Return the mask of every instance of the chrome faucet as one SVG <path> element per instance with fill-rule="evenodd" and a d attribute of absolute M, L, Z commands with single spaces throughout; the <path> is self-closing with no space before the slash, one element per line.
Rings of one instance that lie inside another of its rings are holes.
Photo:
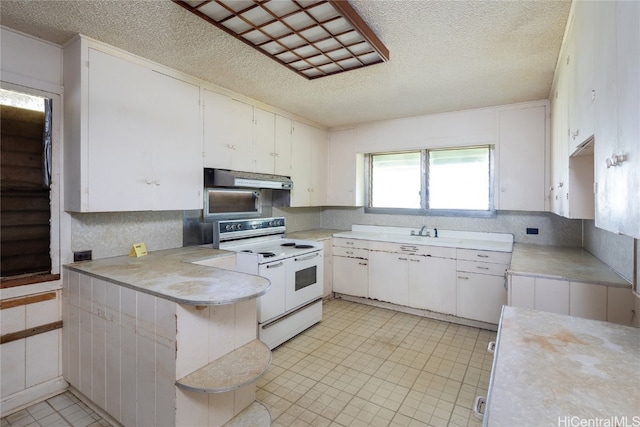
<path fill-rule="evenodd" d="M 430 233 L 427 229 L 426 231 L 427 226 L 425 225 L 423 225 L 418 234 L 419 236 L 423 236 L 423 232 L 425 232 L 424 236 L 426 237 L 430 237 Z"/>

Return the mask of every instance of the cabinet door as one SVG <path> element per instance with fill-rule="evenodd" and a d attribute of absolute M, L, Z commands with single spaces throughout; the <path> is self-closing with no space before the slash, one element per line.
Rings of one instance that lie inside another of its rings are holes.
<path fill-rule="evenodd" d="M 368 261 L 364 259 L 350 258 L 338 256 L 333 256 L 333 291 L 338 293 L 360 297 L 368 297 L 369 274 L 368 273 Z"/>
<path fill-rule="evenodd" d="M 640 186 L 640 122 L 638 118 L 640 114 L 640 61 L 637 49 L 640 30 L 638 23 L 640 19 L 640 2 L 597 2 L 598 16 L 596 31 L 596 55 L 599 65 L 599 71 L 596 77 L 596 117 L 595 170 L 597 187 L 596 202 L 596 226 L 612 232 L 640 238 L 640 198 L 637 193 Z M 626 156 L 620 165 L 608 167 L 606 161 L 613 156 Z"/>
<path fill-rule="evenodd" d="M 230 169 L 236 170 L 253 172 L 255 167 L 254 162 L 254 154 L 253 152 L 254 146 L 253 142 L 254 136 L 253 106 L 236 100 L 232 100 L 232 123 L 231 142 L 227 147 L 230 152 L 231 162 Z"/>
<path fill-rule="evenodd" d="M 322 206 L 326 204 L 327 174 L 327 133 L 322 129 L 312 128 L 311 156 L 309 160 L 311 168 L 311 189 L 310 202 L 311 206 Z"/>
<path fill-rule="evenodd" d="M 569 315 L 590 319 L 607 321 L 607 287 L 600 285 L 580 283 L 570 282 L 570 294 Z"/>
<path fill-rule="evenodd" d="M 535 289 L 535 277 L 530 277 L 514 275 L 509 275 L 508 305 L 524 308 L 534 309 Z"/>
<path fill-rule="evenodd" d="M 230 169 L 232 164 L 232 151 L 229 147 L 231 144 L 231 133 L 232 101 L 229 97 L 206 90 L 203 90 L 204 128 L 203 132 L 204 136 L 204 167 L 215 168 Z"/>
<path fill-rule="evenodd" d="M 87 210 L 93 212 L 151 210 L 153 206 L 153 162 L 153 140 L 149 133 L 159 124 L 150 112 L 158 108 L 154 104 L 155 79 L 154 72 L 140 65 L 125 61 L 94 49 L 89 49 L 88 117 L 88 159 L 87 164 L 88 188 L 82 188 L 83 196 L 88 198 Z"/>
<path fill-rule="evenodd" d="M 375 299 L 396 304 L 407 306 L 409 301 L 408 296 L 408 256 L 400 254 L 370 251 L 369 256 L 370 265 L 369 288 L 369 297 Z"/>
<path fill-rule="evenodd" d="M 535 278 L 535 299 L 534 308 L 537 310 L 569 315 L 569 283 L 565 281 L 545 278 Z"/>
<path fill-rule="evenodd" d="M 273 174 L 275 161 L 275 114 L 255 107 L 253 112 L 255 125 L 255 147 L 253 153 L 253 157 L 255 161 L 254 171 L 262 173 Z"/>
<path fill-rule="evenodd" d="M 502 308 L 507 302 L 507 292 L 504 286 L 504 277 L 485 275 L 473 273 L 459 272 L 457 275 L 457 309 L 456 315 L 460 317 L 491 323 L 495 324 L 499 323 Z"/>
<path fill-rule="evenodd" d="M 278 175 L 291 176 L 291 160 L 292 138 L 292 123 L 291 119 L 276 115 L 275 118 L 275 156 L 274 173 Z"/>
<path fill-rule="evenodd" d="M 148 130 L 153 142 L 153 187 L 154 191 L 153 210 L 202 209 L 202 194 L 203 146 L 200 117 L 200 92 L 199 87 L 159 73 L 154 73 L 155 92 L 154 108 L 150 111 L 157 121 L 156 126 Z"/>
<path fill-rule="evenodd" d="M 634 316 L 634 300 L 635 298 L 630 288 L 611 287 L 607 287 L 607 321 L 626 325 L 630 325 Z"/>
<path fill-rule="evenodd" d="M 594 72 L 597 68 L 594 47 L 596 43 L 594 29 L 597 18 L 596 2 L 586 2 L 575 2 L 573 26 L 571 31 L 574 35 L 571 39 L 575 43 L 574 52 L 574 58 L 570 67 L 570 71 L 572 83 L 569 88 L 569 97 L 571 101 L 569 106 L 570 138 L 569 148 L 571 152 L 593 135 L 594 105 L 595 94 L 594 89 Z"/>
<path fill-rule="evenodd" d="M 436 312 L 450 314 L 456 314 L 456 261 L 453 259 L 437 258 L 422 256 L 408 256 L 409 260 L 408 284 L 409 292 L 409 305 L 412 307 L 430 310 Z"/>
<path fill-rule="evenodd" d="M 327 194 L 327 205 L 334 206 L 362 206 L 364 202 L 363 193 L 363 171 L 364 163 L 362 155 L 358 156 L 355 151 L 355 129 L 345 129 L 347 130 L 334 131 L 330 132 L 328 143 L 328 154 L 327 169 L 328 173 Z"/>
<path fill-rule="evenodd" d="M 546 109 L 545 105 L 528 108 L 499 111 L 499 170 L 500 174 L 499 197 L 499 210 L 545 211 L 546 186 L 545 179 Z"/>
<path fill-rule="evenodd" d="M 293 182 L 293 187 L 291 191 L 291 207 L 299 207 L 310 206 L 311 178 L 311 169 L 310 165 L 311 157 L 311 150 L 312 128 L 305 124 L 296 122 L 293 129 L 291 157 L 291 178 Z"/>

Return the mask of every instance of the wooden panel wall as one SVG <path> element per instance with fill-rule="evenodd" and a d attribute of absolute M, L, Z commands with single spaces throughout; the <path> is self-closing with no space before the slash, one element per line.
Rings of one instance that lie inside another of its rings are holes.
<path fill-rule="evenodd" d="M 1 193 L 0 208 L 1 265 L 0 274 L 5 277 L 28 273 L 49 272 L 51 268 L 50 253 L 50 191 L 43 183 L 43 149 L 44 113 L 2 105 L 0 112 L 1 121 L 0 125 L 1 135 L 0 143 L 1 155 L 0 169 L 1 173 L 0 189 Z"/>

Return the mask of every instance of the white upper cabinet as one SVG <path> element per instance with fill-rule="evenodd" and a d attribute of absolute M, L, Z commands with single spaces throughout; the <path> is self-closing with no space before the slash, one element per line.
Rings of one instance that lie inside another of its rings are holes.
<path fill-rule="evenodd" d="M 573 153 L 594 134 L 594 103 L 596 95 L 595 88 L 595 72 L 596 66 L 594 46 L 596 42 L 594 28 L 597 17 L 596 2 L 585 1 L 575 5 L 573 24 L 570 29 L 571 35 L 569 41 L 572 45 L 569 49 L 570 55 L 568 67 L 568 73 L 570 77 L 570 83 L 568 88 L 569 104 L 569 154 Z"/>
<path fill-rule="evenodd" d="M 65 210 L 77 212 L 135 211 L 198 209 L 202 207 L 202 137 L 200 115 L 200 91 L 199 87 L 163 74 L 140 64 L 95 48 L 85 38 L 77 38 L 64 48 L 65 122 Z"/>
<path fill-rule="evenodd" d="M 551 107 L 551 180 L 549 188 L 550 210 L 560 216 L 579 219 L 593 219 L 595 215 L 593 187 L 593 146 L 581 151 L 579 156 L 570 156 L 580 146 L 589 140 L 593 134 L 593 119 L 591 93 L 593 85 L 592 73 L 578 69 L 581 63 L 578 58 L 588 58 L 588 53 L 584 51 L 584 43 L 576 43 L 576 29 L 575 20 L 570 20 L 566 39 L 559 58 L 557 72 L 552 90 Z M 589 96 L 578 97 L 578 93 L 588 92 Z M 589 123 L 581 124 L 586 118 Z"/>
<path fill-rule="evenodd" d="M 294 122 L 291 155 L 291 178 L 293 182 L 293 187 L 291 195 L 291 207 L 318 206 L 326 205 L 327 153 L 327 132 L 300 122 Z"/>
<path fill-rule="evenodd" d="M 273 171 L 276 175 L 291 176 L 291 159 L 293 123 L 291 119 L 277 115 L 275 115 L 275 144 L 273 152 L 273 156 L 274 162 Z"/>
<path fill-rule="evenodd" d="M 234 151 L 232 148 L 232 100 L 230 97 L 204 89 L 203 94 L 204 122 L 204 167 L 213 168 L 230 168 Z"/>
<path fill-rule="evenodd" d="M 546 130 L 547 106 L 535 106 L 526 108 L 505 110 L 499 111 L 499 190 L 497 200 L 497 209 L 504 210 L 546 211 L 546 180 L 545 174 Z"/>
<path fill-rule="evenodd" d="M 275 158 L 275 114 L 255 107 L 253 110 L 254 130 L 254 153 L 253 157 L 255 162 L 254 169 L 255 172 L 274 174 Z"/>
<path fill-rule="evenodd" d="M 204 89 L 204 137 L 205 167 L 218 168 L 289 176 L 291 165 L 291 120 L 227 96 L 209 91 Z"/>
<path fill-rule="evenodd" d="M 597 2 L 596 51 L 599 66 L 596 81 L 596 103 L 595 176 L 597 188 L 596 201 L 596 226 L 612 232 L 640 238 L 640 73 L 638 41 L 640 37 L 640 2 Z"/>
<path fill-rule="evenodd" d="M 364 202 L 364 155 L 356 153 L 355 149 L 356 129 L 347 129 L 345 130 L 332 131 L 329 133 L 328 148 L 328 171 L 327 206 L 363 206 Z"/>

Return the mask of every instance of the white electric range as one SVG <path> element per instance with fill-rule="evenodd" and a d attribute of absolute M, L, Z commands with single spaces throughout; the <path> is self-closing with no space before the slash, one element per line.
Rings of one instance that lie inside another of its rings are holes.
<path fill-rule="evenodd" d="M 286 238 L 285 217 L 272 218 L 246 219 L 218 221 L 214 229 L 214 246 L 219 248 L 236 252 L 236 271 L 267 277 L 271 282 L 271 289 L 257 300 L 258 322 L 258 337 L 272 349 L 322 320 L 323 264 L 323 245 L 317 242 L 291 239 Z"/>

